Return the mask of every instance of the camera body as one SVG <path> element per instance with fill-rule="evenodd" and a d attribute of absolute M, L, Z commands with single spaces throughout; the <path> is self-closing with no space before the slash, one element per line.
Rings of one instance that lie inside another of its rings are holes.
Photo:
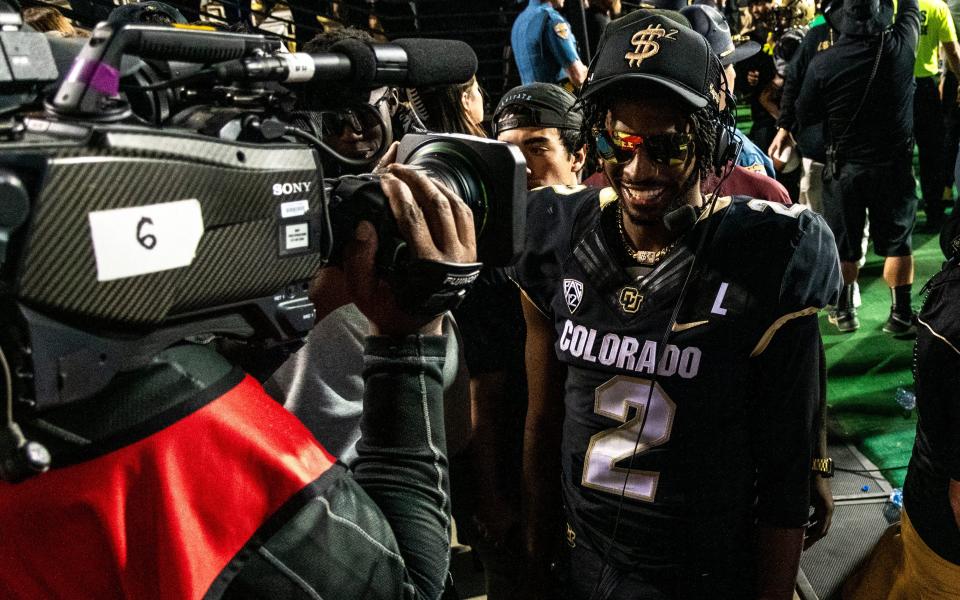
<path fill-rule="evenodd" d="M 206 115 L 198 121 L 172 115 L 167 124 L 155 125 L 155 114 L 138 119 L 122 96 L 105 93 L 94 72 L 106 71 L 132 47 L 155 59 L 182 37 L 202 39 L 200 62 L 261 55 L 274 45 L 252 36 L 169 30 L 140 26 L 121 28 L 116 36 L 101 25 L 42 112 L 33 104 L 0 128 L 0 300 L 4 313 L 0 341 L 17 375 L 13 385 L 20 409 L 40 412 L 92 396 L 106 387 L 117 374 L 143 368 L 159 351 L 182 341 L 230 337 L 263 348 L 299 342 L 314 325 L 315 312 L 306 292 L 315 271 L 337 258 L 360 218 L 372 219 L 382 235 L 378 267 L 395 278 L 407 257 L 375 175 L 359 175 L 324 181 L 318 146 L 286 134 L 276 86 L 242 86 L 243 95 L 233 82 L 213 82 L 226 88 L 219 104 L 194 107 L 184 113 Z M 505 144 L 463 136 L 438 135 L 405 137 L 398 160 L 422 167 L 464 198 L 475 213 L 480 261 L 506 265 L 521 248 L 525 206 L 525 164 L 518 150 Z M 273 134 L 234 135 L 241 128 L 271 120 Z M 193 50 L 179 45 L 176 59 L 191 60 Z"/>
<path fill-rule="evenodd" d="M 304 335 L 314 323 L 314 310 L 306 295 L 307 282 L 324 261 L 319 238 L 322 185 L 313 150 L 298 144 L 257 145 L 223 141 L 183 132 L 115 124 L 66 123 L 41 119 L 26 119 L 23 139 L 0 143 L 0 170 L 12 183 L 19 180 L 28 213 L 16 217 L 23 224 L 11 232 L 2 274 L 25 322 L 45 325 L 28 327 L 34 373 L 34 403 L 40 409 L 85 397 L 114 373 L 130 368 L 131 353 L 124 340 L 149 352 L 157 348 L 142 341 L 165 330 L 175 335 L 228 334 L 277 343 Z M 235 317 L 216 325 L 207 321 L 233 313 Z M 63 349 L 66 338 L 78 341 Z"/>

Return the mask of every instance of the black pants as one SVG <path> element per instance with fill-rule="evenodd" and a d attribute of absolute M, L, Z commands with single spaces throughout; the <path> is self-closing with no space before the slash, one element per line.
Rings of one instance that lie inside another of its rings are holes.
<path fill-rule="evenodd" d="M 839 178 L 833 179 L 824 175 L 823 201 L 824 211 L 823 215 L 835 237 L 841 262 L 857 262 L 862 256 L 862 237 L 867 211 L 870 218 L 870 235 L 876 254 L 885 257 L 911 256 L 912 252 L 912 234 L 916 213 L 915 182 L 912 177 L 909 152 L 904 150 L 900 156 L 889 162 L 877 164 L 848 163 L 841 166 Z"/>
<path fill-rule="evenodd" d="M 916 78 L 916 90 L 914 98 L 914 132 L 919 154 L 919 172 L 924 209 L 928 217 L 943 215 L 942 194 L 946 179 L 944 174 L 945 166 L 943 151 L 945 136 L 943 114 L 936 78 L 932 77 Z"/>

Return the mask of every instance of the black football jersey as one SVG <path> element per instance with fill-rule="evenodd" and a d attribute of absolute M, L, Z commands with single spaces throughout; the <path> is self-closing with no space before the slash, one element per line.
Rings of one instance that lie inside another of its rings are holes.
<path fill-rule="evenodd" d="M 555 355 L 567 366 L 565 405 L 562 445 L 562 487 L 573 543 L 585 542 L 601 554 L 611 546 L 608 560 L 616 567 L 653 570 L 749 562 L 757 520 L 779 527 L 799 527 L 807 523 L 810 461 L 815 443 L 817 409 L 824 373 L 816 311 L 836 301 L 841 282 L 835 241 L 821 217 L 801 205 L 785 206 L 748 198 L 719 198 L 711 215 L 704 215 L 655 269 L 636 279 L 616 260 L 617 228 L 609 226 L 618 209 L 613 190 L 562 187 L 537 190 L 529 198 L 526 248 L 516 266 L 515 278 L 526 295 L 556 325 Z M 666 331 L 693 262 L 696 245 L 706 229 L 706 247 L 697 259 L 674 324 Z"/>

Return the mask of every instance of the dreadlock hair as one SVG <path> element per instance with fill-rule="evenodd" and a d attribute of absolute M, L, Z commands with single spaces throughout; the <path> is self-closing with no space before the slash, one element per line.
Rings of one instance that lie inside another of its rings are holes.
<path fill-rule="evenodd" d="M 702 180 L 714 167 L 714 159 L 718 138 L 724 122 L 724 117 L 716 104 L 711 102 L 704 107 L 696 110 L 687 116 L 694 142 L 694 150 L 697 163 L 697 169 Z M 620 101 L 628 101 L 640 97 L 636 84 L 615 86 L 591 97 L 581 101 L 584 115 L 582 134 L 588 145 L 590 156 L 597 157 L 596 142 L 593 129 L 605 127 L 606 117 L 612 106 Z"/>

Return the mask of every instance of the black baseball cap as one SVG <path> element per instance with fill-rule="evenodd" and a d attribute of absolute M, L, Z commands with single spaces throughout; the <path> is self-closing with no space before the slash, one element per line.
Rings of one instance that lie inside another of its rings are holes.
<path fill-rule="evenodd" d="M 692 29 L 706 38 L 714 52 L 720 59 L 722 65 L 726 66 L 740 61 L 756 54 L 761 50 L 760 44 L 754 41 L 749 41 L 738 46 L 734 44 L 729 26 L 720 11 L 710 5 L 698 4 L 685 7 L 679 11 L 690 23 Z"/>
<path fill-rule="evenodd" d="M 583 119 L 582 111 L 576 106 L 576 98 L 569 92 L 558 85 L 547 83 L 532 83 L 513 88 L 504 95 L 498 104 L 492 119 L 494 136 L 504 131 L 521 127 L 528 127 L 570 129 L 580 130 Z"/>
<path fill-rule="evenodd" d="M 824 16 L 831 27 L 847 35 L 867 37 L 878 35 L 891 27 L 894 20 L 894 13 L 892 0 L 834 0 L 824 7 Z"/>
<path fill-rule="evenodd" d="M 661 14 L 652 14 L 642 9 L 607 24 L 580 96 L 586 99 L 615 84 L 632 83 L 652 83 L 668 89 L 693 108 L 702 108 L 710 103 L 719 104 L 720 71 L 716 66 L 716 58 L 713 50 L 702 35 Z"/>

